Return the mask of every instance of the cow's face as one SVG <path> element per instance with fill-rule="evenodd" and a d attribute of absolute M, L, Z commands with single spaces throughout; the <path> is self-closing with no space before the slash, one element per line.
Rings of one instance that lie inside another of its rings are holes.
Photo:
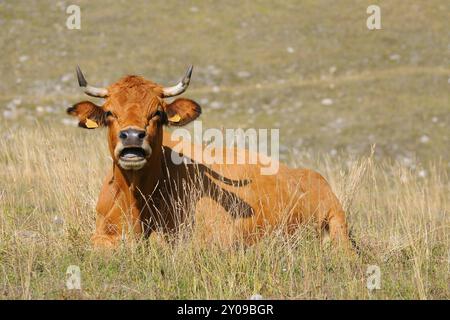
<path fill-rule="evenodd" d="M 79 102 L 66 111 L 70 114 L 79 118 L 79 127 L 90 129 L 101 127 L 108 127 L 109 148 L 115 163 L 125 170 L 139 170 L 145 167 L 155 150 L 160 150 L 162 145 L 163 125 L 183 126 L 200 116 L 201 110 L 198 104 L 192 100 L 180 98 L 168 104 L 163 99 L 183 92 L 189 83 L 189 77 L 186 81 L 186 76 L 179 85 L 168 88 L 161 87 L 141 77 L 129 76 L 122 79 L 106 89 L 95 88 L 88 86 L 79 70 L 79 77 L 80 85 L 83 86 L 83 79 L 86 93 L 93 96 L 100 96 L 106 98 L 104 104 L 100 106 L 88 101 Z M 191 68 L 186 75 L 190 77 Z M 80 82 L 80 73 L 82 78 Z"/>

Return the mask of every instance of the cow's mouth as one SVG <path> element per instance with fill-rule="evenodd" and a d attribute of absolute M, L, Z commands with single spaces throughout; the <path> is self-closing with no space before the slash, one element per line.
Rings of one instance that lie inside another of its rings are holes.
<path fill-rule="evenodd" d="M 119 165 L 123 168 L 127 170 L 138 170 L 142 168 L 146 164 L 147 160 L 148 154 L 144 148 L 138 147 L 129 147 L 121 150 L 119 154 Z"/>
<path fill-rule="evenodd" d="M 143 148 L 135 147 L 131 147 L 129 148 L 125 148 L 121 151 L 120 156 L 121 159 L 127 161 L 134 161 L 139 160 L 143 158 L 145 158 L 145 152 Z"/>

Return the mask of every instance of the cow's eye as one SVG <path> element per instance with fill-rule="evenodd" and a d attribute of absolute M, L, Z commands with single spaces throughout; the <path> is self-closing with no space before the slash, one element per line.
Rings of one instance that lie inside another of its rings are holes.
<path fill-rule="evenodd" d="M 157 110 L 156 112 L 149 117 L 149 120 L 153 119 L 157 117 L 161 117 L 162 113 L 161 111 Z"/>
<path fill-rule="evenodd" d="M 149 116 L 148 121 L 151 122 L 156 122 L 158 125 L 166 123 L 165 122 L 165 118 L 166 120 L 165 113 L 166 112 L 159 110 L 156 111 L 156 112 Z"/>
<path fill-rule="evenodd" d="M 154 115 L 154 117 L 158 116 L 161 117 L 162 116 L 162 112 L 159 110 L 158 109 Z"/>
<path fill-rule="evenodd" d="M 105 114 L 105 117 L 108 117 L 106 118 L 111 117 L 115 117 L 115 116 L 111 111 L 107 111 Z"/>

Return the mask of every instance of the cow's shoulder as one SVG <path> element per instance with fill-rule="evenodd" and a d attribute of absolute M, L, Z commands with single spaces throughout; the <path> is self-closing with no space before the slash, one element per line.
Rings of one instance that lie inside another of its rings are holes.
<path fill-rule="evenodd" d="M 114 205 L 115 200 L 119 192 L 119 188 L 117 184 L 118 183 L 114 183 L 113 174 L 113 170 L 109 168 L 109 170 L 103 181 L 102 187 L 99 195 L 96 208 L 97 212 L 106 214 Z"/>

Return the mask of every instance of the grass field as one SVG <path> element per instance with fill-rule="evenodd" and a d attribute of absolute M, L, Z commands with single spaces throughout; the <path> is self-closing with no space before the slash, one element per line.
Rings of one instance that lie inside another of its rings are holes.
<path fill-rule="evenodd" d="M 365 25 L 367 7 L 372 1 L 307 1 L 284 1 L 274 6 L 271 1 L 226 2 L 200 1 L 136 1 L 131 5 L 125 1 L 0 1 L 0 20 L 2 51 L 0 58 L 0 294 L 2 299 L 71 298 L 151 298 L 247 298 L 258 292 L 265 298 L 449 299 L 449 259 L 450 85 L 450 3 L 444 0 L 420 1 L 378 1 L 382 11 L 382 30 L 368 31 Z M 77 129 L 63 111 L 70 105 L 87 98 L 77 89 L 74 68 L 79 63 L 91 84 L 106 85 L 129 73 L 140 74 L 163 84 L 171 84 L 177 81 L 189 63 L 196 65 L 191 85 L 185 96 L 194 99 L 203 106 L 202 123 L 208 127 L 280 128 L 282 159 L 293 166 L 314 168 L 323 173 L 345 205 L 354 236 L 362 250 L 360 258 L 349 260 L 332 248 L 321 247 L 311 228 L 306 226 L 290 239 L 273 234 L 253 247 L 225 250 L 207 245 L 197 238 L 171 246 L 155 239 L 119 249 L 114 255 L 91 250 L 89 238 L 94 229 L 95 205 L 102 179 L 110 162 L 104 132 Z M 81 30 L 68 30 L 65 26 L 67 5 L 78 3 L 82 11 Z M 80 266 L 82 282 L 82 292 L 66 290 L 66 270 L 69 265 Z M 369 291 L 366 286 L 368 265 L 378 265 L 381 271 L 381 289 Z"/>

